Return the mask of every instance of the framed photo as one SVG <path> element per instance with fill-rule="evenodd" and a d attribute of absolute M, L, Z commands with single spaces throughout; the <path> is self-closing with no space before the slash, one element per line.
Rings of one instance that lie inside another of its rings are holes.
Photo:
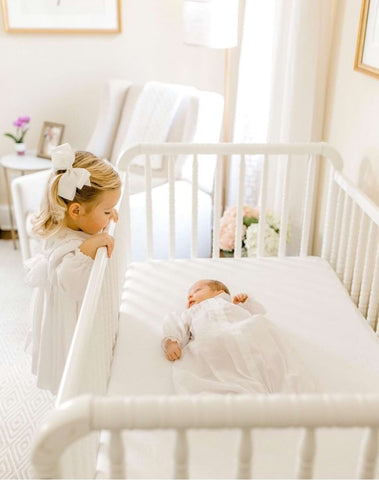
<path fill-rule="evenodd" d="M 50 159 L 52 149 L 62 143 L 63 134 L 64 130 L 64 125 L 62 124 L 50 122 L 44 122 L 40 139 L 37 152 L 37 156 L 40 157 Z"/>
<path fill-rule="evenodd" d="M 358 36 L 357 42 L 354 69 L 379 78 L 379 0 L 362 0 L 361 12 L 360 17 Z"/>
<path fill-rule="evenodd" d="M 121 0 L 2 0 L 3 13 L 5 32 L 19 33 L 121 33 Z"/>

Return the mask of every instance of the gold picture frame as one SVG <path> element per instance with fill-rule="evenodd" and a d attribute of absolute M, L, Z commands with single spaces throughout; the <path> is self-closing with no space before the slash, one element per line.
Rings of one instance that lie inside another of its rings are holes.
<path fill-rule="evenodd" d="M 79 4 L 77 0 L 46 0 L 42 3 L 38 0 L 1 0 L 5 31 L 9 33 L 51 33 L 58 34 L 62 33 L 67 34 L 85 33 L 94 34 L 113 34 L 121 32 L 121 0 L 107 0 L 107 2 L 99 2 L 91 1 L 91 9 L 89 10 L 85 3 Z"/>
<path fill-rule="evenodd" d="M 63 136 L 65 125 L 59 123 L 49 122 L 45 121 L 43 125 L 38 147 L 37 156 L 42 158 L 51 159 L 51 150 L 62 143 Z"/>
<path fill-rule="evenodd" d="M 355 58 L 354 69 L 363 73 L 379 78 L 379 46 L 378 42 L 375 42 L 374 34 L 375 30 L 379 28 L 379 0 L 362 0 L 357 42 Z"/>

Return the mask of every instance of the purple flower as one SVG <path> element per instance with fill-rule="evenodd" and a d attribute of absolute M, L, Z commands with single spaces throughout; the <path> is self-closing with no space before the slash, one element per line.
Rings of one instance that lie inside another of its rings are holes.
<path fill-rule="evenodd" d="M 30 116 L 22 116 L 24 117 L 20 117 L 16 120 L 23 123 L 29 123 L 31 118 Z"/>
<path fill-rule="evenodd" d="M 30 121 L 31 117 L 29 116 L 21 116 L 17 118 L 17 120 L 13 122 L 13 125 L 17 128 L 16 133 L 16 134 L 9 133 L 5 133 L 5 136 L 7 136 L 13 140 L 17 143 L 22 143 L 26 134 L 28 130 L 28 125 Z"/>

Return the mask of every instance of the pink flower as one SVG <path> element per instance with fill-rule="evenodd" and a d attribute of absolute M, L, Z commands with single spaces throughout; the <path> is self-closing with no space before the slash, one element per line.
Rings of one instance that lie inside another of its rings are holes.
<path fill-rule="evenodd" d="M 220 221 L 220 237 L 219 244 L 221 249 L 228 251 L 233 251 L 235 247 L 235 232 L 236 224 L 237 208 L 234 206 L 226 209 Z M 244 205 L 242 211 L 243 217 L 253 218 L 259 218 L 259 213 L 258 209 L 251 207 L 247 205 Z M 246 230 L 246 226 L 242 224 L 242 238 L 246 237 L 245 236 Z"/>

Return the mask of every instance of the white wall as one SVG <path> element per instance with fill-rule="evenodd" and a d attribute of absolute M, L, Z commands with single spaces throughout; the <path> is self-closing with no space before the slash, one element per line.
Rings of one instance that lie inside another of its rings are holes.
<path fill-rule="evenodd" d="M 106 79 L 114 77 L 125 78 L 137 83 L 155 80 L 194 85 L 204 90 L 223 91 L 224 66 L 224 51 L 184 45 L 182 41 L 182 0 L 122 0 L 122 33 L 113 35 L 65 34 L 18 34 L 5 32 L 2 16 L 0 26 L 0 52 L 1 64 L 0 87 L 0 155 L 13 153 L 13 142 L 1 133 L 13 130 L 12 121 L 20 115 L 32 115 L 31 126 L 26 138 L 27 148 L 36 148 L 44 120 L 66 124 L 64 140 L 69 142 L 76 148 L 84 148 L 94 127 L 103 85 Z M 1 174 L 0 187 L 0 207 L 6 203 L 3 176 Z"/>
<path fill-rule="evenodd" d="M 344 172 L 354 184 L 358 185 L 373 201 L 379 204 L 379 79 L 354 70 L 354 62 L 359 22 L 361 1 L 355 0 L 339 0 L 337 10 L 330 72 L 329 77 L 324 134 L 324 138 L 339 150 L 344 160 Z"/>

